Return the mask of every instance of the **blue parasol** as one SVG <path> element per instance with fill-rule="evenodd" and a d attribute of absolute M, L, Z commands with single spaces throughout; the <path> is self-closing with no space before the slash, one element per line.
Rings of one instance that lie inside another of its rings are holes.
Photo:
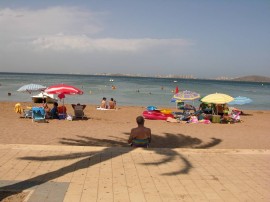
<path fill-rule="evenodd" d="M 228 103 L 230 105 L 242 105 L 247 104 L 252 102 L 252 99 L 246 97 L 238 96 L 239 97 L 235 97 L 234 100 Z"/>

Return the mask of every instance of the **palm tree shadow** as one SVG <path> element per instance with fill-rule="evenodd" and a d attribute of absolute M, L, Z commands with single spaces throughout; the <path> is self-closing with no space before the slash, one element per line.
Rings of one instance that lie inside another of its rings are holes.
<path fill-rule="evenodd" d="M 187 135 L 179 134 L 165 133 L 165 137 L 163 136 L 152 134 L 152 141 L 150 145 L 151 148 L 187 148 L 200 149 L 204 149 L 216 146 L 222 142 L 222 140 L 217 138 L 212 137 L 209 142 L 204 142 L 200 139 L 195 137 L 195 138 Z M 59 143 L 67 145 L 80 146 L 92 146 L 115 147 L 130 147 L 127 143 L 127 138 L 123 138 L 111 136 L 108 137 L 112 139 L 103 139 L 85 136 L 77 135 L 78 138 L 61 138 L 59 142 Z M 128 133 L 122 133 L 128 136 L 130 134 Z"/>
<path fill-rule="evenodd" d="M 209 142 L 204 142 L 200 139 L 195 137 L 187 136 L 189 135 L 179 134 L 165 133 L 165 138 L 164 136 L 152 135 L 151 149 L 152 148 L 189 148 L 204 149 L 212 147 L 217 145 L 221 143 L 222 141 L 221 139 L 215 138 L 213 136 Z M 128 135 L 127 132 L 126 135 Z"/>
<path fill-rule="evenodd" d="M 173 148 L 183 148 L 204 149 L 209 148 L 215 146 L 220 143 L 222 142 L 222 140 L 214 137 L 208 142 L 203 142 L 201 139 L 181 134 L 177 134 L 165 133 L 165 137 L 163 136 L 156 135 L 152 134 L 152 137 L 151 148 L 147 148 L 151 150 L 152 150 L 158 154 L 164 155 L 164 154 L 163 150 L 159 149 L 154 149 L 157 148 L 168 148 L 166 149 L 172 148 L 166 152 L 166 158 L 165 158 L 158 162 L 152 162 L 144 163 L 144 165 L 159 165 L 173 161 L 177 159 L 178 158 L 182 161 L 184 165 L 183 168 L 182 168 L 177 171 L 168 173 L 164 173 L 163 175 L 169 175 L 188 174 L 190 170 L 192 167 L 192 165 L 188 159 L 184 156 L 178 152 L 174 151 Z M 129 135 L 129 133 L 124 133 L 125 135 Z"/>
<path fill-rule="evenodd" d="M 71 138 L 61 138 L 59 142 L 59 143 L 67 145 L 80 146 L 94 146 L 113 147 L 128 147 L 128 145 L 126 139 L 122 138 L 117 138 L 113 137 L 114 139 L 118 139 L 117 140 L 107 139 L 101 139 L 85 136 L 83 136 L 77 135 L 78 138 L 77 139 Z M 110 138 L 113 136 L 109 136 Z"/>
<path fill-rule="evenodd" d="M 171 162 L 179 158 L 183 162 L 184 166 L 177 171 L 169 173 L 165 173 L 162 175 L 171 175 L 184 174 L 188 174 L 191 168 L 192 168 L 192 164 L 188 160 L 188 159 L 178 152 L 174 151 L 173 148 L 185 148 L 204 149 L 212 147 L 222 142 L 222 139 L 213 138 L 208 142 L 204 143 L 201 139 L 181 134 L 177 134 L 165 133 L 165 137 L 153 134 L 152 133 L 152 138 L 151 147 L 146 149 L 153 151 L 157 154 L 167 156 L 158 162 L 154 162 L 142 163 L 145 165 L 160 165 L 166 163 Z M 120 146 L 127 147 L 127 138 L 122 138 L 110 136 L 108 137 L 113 138 L 117 140 L 100 139 L 84 136 L 76 136 L 80 139 L 64 138 L 60 139 L 60 143 L 69 145 L 92 146 Z M 125 135 L 129 135 L 129 133 L 124 133 Z M 166 148 L 166 152 L 165 150 L 159 148 Z"/>
<path fill-rule="evenodd" d="M 20 191 L 28 189 L 43 184 L 47 182 L 55 179 L 66 174 L 92 166 L 108 159 L 116 157 L 132 150 L 133 149 L 125 148 L 119 149 L 119 147 L 128 147 L 126 138 L 118 138 L 107 140 L 109 139 L 100 139 L 84 136 L 77 136 L 77 139 L 67 138 L 62 138 L 60 141 L 61 144 L 79 146 L 87 146 L 91 145 L 98 146 L 104 146 L 109 147 L 103 149 L 100 151 L 79 153 L 75 153 L 63 155 L 49 156 L 42 157 L 28 156 L 20 158 L 24 160 L 39 161 L 45 161 L 52 160 L 57 161 L 61 160 L 82 158 L 84 158 L 76 162 L 53 171 L 42 174 L 13 184 L 1 187 L 0 190 L 13 190 Z M 153 143 L 154 146 L 159 146 L 160 141 L 164 143 L 164 141 L 172 142 L 176 141 L 180 142 L 183 141 L 181 147 L 201 148 L 207 148 L 215 145 L 221 142 L 221 140 L 213 138 L 213 141 L 209 143 L 203 144 L 201 140 L 197 138 L 194 138 L 180 134 L 176 135 L 167 133 L 164 138 L 157 135 L 153 135 L 154 142 Z M 190 172 L 192 165 L 186 157 L 179 153 L 173 150 L 174 147 L 166 147 L 171 149 L 164 151 L 164 149 L 146 148 L 146 150 L 150 150 L 155 152 L 158 154 L 166 156 L 165 158 L 157 162 L 153 162 L 143 163 L 145 165 L 158 165 L 174 161 L 177 158 L 181 158 L 180 159 L 185 165 L 177 171 L 163 174 L 161 175 L 171 175 L 186 174 Z M 0 196 L 0 201 L 7 197 L 12 195 L 12 191 L 11 193 L 4 196 Z M 127 132 L 123 134 L 129 135 Z M 102 155 L 106 158 L 101 158 Z M 174 146 L 173 144 L 170 146 Z"/>
<path fill-rule="evenodd" d="M 101 162 L 101 158 L 104 161 L 108 159 L 108 154 L 110 154 L 109 158 L 112 158 L 112 152 L 116 153 L 115 152 L 115 148 L 106 148 L 98 152 L 88 152 L 80 153 L 82 152 L 72 154 L 52 156 L 38 157 L 33 156 L 21 157 L 20 159 L 26 160 L 37 161 L 41 161 L 62 160 L 71 159 L 84 158 L 72 164 L 71 164 L 53 171 L 42 174 L 35 177 L 12 184 L 10 185 L 0 187 L 0 191 L 10 191 L 3 195 L 0 194 L 0 201 L 1 201 L 10 196 L 14 194 L 14 191 L 16 191 L 16 195 L 24 190 L 32 188 L 50 181 L 55 179 L 66 174 L 89 167 Z M 105 155 L 105 159 L 100 156 Z"/>

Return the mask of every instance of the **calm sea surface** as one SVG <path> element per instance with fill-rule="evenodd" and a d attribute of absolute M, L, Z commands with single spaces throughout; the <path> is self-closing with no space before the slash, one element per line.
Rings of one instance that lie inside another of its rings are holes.
<path fill-rule="evenodd" d="M 170 101 L 176 86 L 178 85 L 180 91 L 183 90 L 188 90 L 200 93 L 202 97 L 212 93 L 224 93 L 233 97 L 240 96 L 244 96 L 252 99 L 253 102 L 245 105 L 235 106 L 241 109 L 270 110 L 270 83 L 264 83 L 242 82 L 228 81 L 202 80 L 165 78 L 125 77 L 81 75 L 36 74 L 6 73 L 0 73 L 0 101 L 15 101 L 22 102 L 31 101 L 31 95 L 34 95 L 38 93 L 29 94 L 17 92 L 17 89 L 26 84 L 35 83 L 47 86 L 63 83 L 76 86 L 84 91 L 84 95 L 67 95 L 65 99 L 65 103 L 81 103 L 99 105 L 102 97 L 115 98 L 118 106 L 146 106 L 153 105 L 159 107 L 171 107 L 175 106 L 175 103 L 171 103 Z M 199 105 L 199 101 L 195 101 L 193 104 L 197 107 Z M 111 89 L 113 84 L 116 88 L 115 90 Z M 7 96 L 10 91 L 11 96 Z"/>

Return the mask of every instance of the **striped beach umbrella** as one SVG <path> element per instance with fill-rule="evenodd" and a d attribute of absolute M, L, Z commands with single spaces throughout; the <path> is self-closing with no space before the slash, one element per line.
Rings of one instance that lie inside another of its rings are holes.
<path fill-rule="evenodd" d="M 51 94 L 57 94 L 59 98 L 63 100 L 63 104 L 64 106 L 64 101 L 65 95 L 82 95 L 83 93 L 83 91 L 73 86 L 65 84 L 57 84 L 59 85 L 55 85 L 48 87 L 45 91 L 46 93 Z"/>
<path fill-rule="evenodd" d="M 180 101 L 192 101 L 197 99 L 200 98 L 200 94 L 198 93 L 186 90 L 185 91 L 181 91 L 175 94 L 171 100 L 171 102 Z"/>
<path fill-rule="evenodd" d="M 42 91 L 46 89 L 46 86 L 45 86 L 38 84 L 28 84 L 26 85 L 25 85 L 21 87 L 16 91 L 21 92 L 25 92 L 30 93 L 35 92 Z"/>
<path fill-rule="evenodd" d="M 82 95 L 83 93 L 83 91 L 73 86 L 64 84 L 57 84 L 59 85 L 54 85 L 49 87 L 44 91 L 49 94 L 68 95 L 73 95 L 77 94 Z"/>

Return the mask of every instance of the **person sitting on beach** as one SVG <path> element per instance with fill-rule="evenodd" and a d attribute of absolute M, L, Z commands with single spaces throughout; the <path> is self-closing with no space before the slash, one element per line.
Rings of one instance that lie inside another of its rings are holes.
<path fill-rule="evenodd" d="M 59 103 L 55 102 L 53 103 L 53 107 L 50 112 L 51 112 L 51 118 L 56 119 L 60 118 L 58 116 L 58 104 Z"/>
<path fill-rule="evenodd" d="M 103 97 L 103 98 L 101 102 L 100 108 L 104 108 L 104 109 L 108 108 L 107 105 L 106 97 Z"/>
<path fill-rule="evenodd" d="M 223 114 L 228 114 L 229 112 L 229 108 L 227 104 L 224 104 L 223 107 Z"/>
<path fill-rule="evenodd" d="M 72 103 L 72 108 L 75 110 L 84 110 L 86 106 L 87 105 L 82 105 L 79 103 L 75 104 L 77 105 L 73 104 Z"/>
<path fill-rule="evenodd" d="M 46 118 L 50 118 L 51 116 L 51 110 L 47 103 L 45 102 L 43 105 L 43 107 L 45 111 L 46 115 L 45 116 Z"/>
<path fill-rule="evenodd" d="M 223 116 L 224 113 L 223 110 L 224 109 L 223 104 L 216 104 L 215 107 L 215 113 L 218 115 Z"/>
<path fill-rule="evenodd" d="M 209 102 L 209 104 L 205 103 L 202 102 L 199 107 L 198 111 L 202 111 L 200 112 L 207 114 L 212 114 L 212 106 Z"/>
<path fill-rule="evenodd" d="M 115 109 L 116 107 L 116 102 L 112 97 L 109 102 L 109 109 Z"/>
<path fill-rule="evenodd" d="M 148 146 L 151 141 L 151 129 L 144 126 L 144 121 L 145 121 L 143 117 L 142 116 L 138 116 L 136 119 L 136 121 L 138 125 L 138 127 L 131 129 L 130 138 L 129 136 L 128 142 L 131 146 L 136 147 L 148 147 Z"/>

